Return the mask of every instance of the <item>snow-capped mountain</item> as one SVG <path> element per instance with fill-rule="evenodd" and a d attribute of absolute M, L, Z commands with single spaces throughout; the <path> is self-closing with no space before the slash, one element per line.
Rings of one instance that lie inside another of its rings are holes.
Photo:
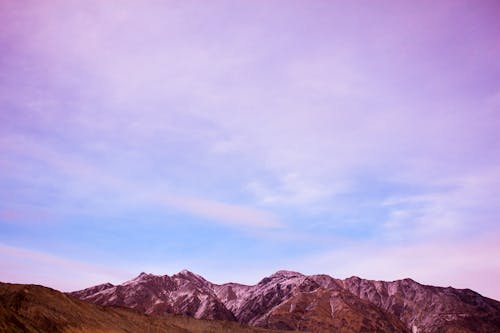
<path fill-rule="evenodd" d="M 198 318 L 237 321 L 243 324 L 274 329 L 301 330 L 315 332 L 329 331 L 338 332 L 410 332 L 414 333 L 461 332 L 500 332 L 500 302 L 482 296 L 470 290 L 426 286 L 409 279 L 388 282 L 367 280 L 356 277 L 341 280 L 325 275 L 304 275 L 297 272 L 279 271 L 251 286 L 234 283 L 214 284 L 191 272 L 184 270 L 172 276 L 160 276 L 142 273 L 137 277 L 120 285 L 104 284 L 71 293 L 78 298 L 97 304 L 129 307 L 148 314 L 162 314 L 169 313 L 182 314 Z"/>
<path fill-rule="evenodd" d="M 200 276 L 186 270 L 184 270 L 172 276 L 159 276 L 151 274 L 142 273 L 135 278 L 120 285 L 104 284 L 72 293 L 76 297 L 96 304 L 129 307 L 147 314 L 157 314 L 172 313 L 189 315 L 196 318 L 226 320 L 234 321 L 235 317 L 218 298 L 213 289 L 213 285 Z"/>

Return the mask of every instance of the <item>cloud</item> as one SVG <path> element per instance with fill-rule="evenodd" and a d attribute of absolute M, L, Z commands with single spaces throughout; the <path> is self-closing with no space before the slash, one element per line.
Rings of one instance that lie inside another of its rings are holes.
<path fill-rule="evenodd" d="M 273 186 L 264 183 L 258 180 L 252 181 L 247 185 L 247 189 L 260 203 L 268 205 L 292 205 L 301 206 L 316 203 L 330 196 L 334 193 L 344 190 L 345 187 L 338 186 L 337 188 L 329 187 L 316 183 L 310 183 L 307 179 L 303 179 L 300 175 L 293 173 L 289 173 L 279 178 L 279 182 Z"/>
<path fill-rule="evenodd" d="M 43 208 L 37 207 L 33 207 L 29 205 L 19 205 L 14 208 L 0 208 L 0 221 L 4 223 L 10 223 L 14 224 L 19 223 L 25 223 L 28 221 L 37 221 L 34 223 L 49 223 L 55 217 L 50 214 L 48 210 Z"/>
<path fill-rule="evenodd" d="M 107 281 L 115 283 L 131 276 L 132 273 L 115 267 L 111 268 L 103 265 L 91 264 L 81 261 L 56 256 L 48 253 L 0 243 L 0 280 L 15 283 L 31 283 L 57 288 L 64 291 L 70 291 L 85 288 L 91 285 L 105 282 Z"/>
<path fill-rule="evenodd" d="M 429 5 L 394 8 L 402 15 L 386 17 L 380 13 L 381 8 L 361 9 L 350 5 L 300 6 L 278 11 L 280 15 L 256 12 L 247 4 L 232 5 L 221 3 L 203 11 L 191 4 L 150 4 L 146 6 L 130 2 L 124 4 L 92 2 L 92 5 L 57 5 L 37 5 L 15 14 L 36 26 L 35 33 L 23 35 L 18 46 L 43 56 L 36 63 L 49 63 L 50 81 L 57 96 L 43 96 L 67 100 L 56 108 L 46 104 L 38 116 L 47 118 L 42 126 L 61 121 L 74 130 L 63 137 L 79 135 L 77 144 L 101 145 L 112 154 L 121 154 L 116 147 L 140 149 L 139 157 L 147 159 L 166 147 L 171 147 L 180 141 L 199 151 L 211 150 L 214 156 L 202 155 L 214 164 L 223 164 L 231 158 L 250 162 L 256 174 L 238 181 L 256 194 L 256 201 L 301 203 L 321 200 L 328 191 L 349 179 L 346 191 L 368 172 L 374 177 L 389 177 L 421 180 L 431 174 L 437 178 L 450 171 L 450 165 L 459 170 L 462 161 L 481 163 L 479 157 L 485 142 L 467 133 L 483 131 L 485 138 L 495 138 L 496 127 L 491 120 L 489 126 L 470 129 L 470 124 L 484 124 L 484 115 L 477 100 L 460 103 L 441 98 L 422 98 L 413 94 L 429 86 L 436 87 L 436 76 L 448 78 L 456 70 L 439 66 L 443 60 L 438 56 L 431 62 L 424 60 L 419 50 L 437 39 L 446 41 L 450 18 L 448 3 L 433 7 L 432 15 L 425 10 Z M 250 15 L 235 21 L 229 19 L 230 28 L 220 35 L 218 21 L 209 13 L 230 14 L 241 9 Z M 370 18 L 373 10 L 384 19 L 376 25 L 369 19 L 365 28 L 350 26 L 348 17 L 357 16 Z M 434 29 L 431 40 L 425 31 L 402 22 L 423 20 Z M 304 189 L 290 189 L 289 175 L 296 175 Z M 303 31 L 294 24 L 297 17 L 311 25 L 311 31 Z M 323 31 L 344 31 L 337 35 L 325 36 Z M 15 98 L 24 101 L 29 95 L 22 91 Z M 387 57 L 387 50 L 377 44 L 391 48 L 394 58 Z M 189 17 L 195 24 L 188 25 L 179 17 Z M 188 149 L 177 146 L 173 148 L 179 154 Z M 215 170 L 208 170 L 219 180 L 222 176 Z M 258 28 L 252 23 L 256 18 L 263 22 Z M 66 82 L 74 83 L 69 92 Z M 258 178 L 264 173 L 270 180 Z M 434 75 L 436 68 L 444 75 Z M 66 110 L 76 108 L 75 115 Z M 55 20 L 54 14 L 65 13 Z M 294 42 L 300 37 L 305 44 Z"/>
<path fill-rule="evenodd" d="M 474 233 L 485 228 L 495 228 L 496 219 L 500 200 L 500 171 L 496 166 L 481 170 L 469 175 L 465 174 L 458 177 L 444 178 L 432 181 L 433 187 L 424 193 L 387 198 L 382 204 L 389 209 L 389 219 L 384 222 L 385 230 L 397 238 L 406 237 L 410 234 L 415 238 L 434 236 L 443 233 L 456 235 L 462 233 Z"/>
<path fill-rule="evenodd" d="M 500 251 L 500 245 L 494 235 L 484 236 L 458 240 L 442 238 L 438 240 L 393 245 L 368 243 L 345 246 L 320 255 L 308 257 L 297 266 L 307 272 L 328 273 L 340 278 L 344 278 L 354 275 L 369 279 L 384 280 L 395 280 L 409 277 L 421 283 L 442 286 L 452 286 L 456 288 L 469 288 L 496 299 L 500 299 L 500 288 L 497 283 L 500 278 L 500 260 L 497 255 Z"/>
<path fill-rule="evenodd" d="M 279 228 L 284 226 L 277 216 L 267 211 L 243 205 L 233 204 L 205 198 L 178 195 L 166 190 L 159 190 L 155 187 L 151 188 L 144 184 L 107 171 L 104 167 L 100 167 L 90 161 L 84 160 L 79 156 L 71 153 L 62 153 L 50 147 L 34 142 L 27 137 L 5 136 L 0 139 L 2 150 L 42 162 L 47 165 L 56 178 L 61 174 L 69 178 L 66 189 L 68 197 L 78 193 L 82 196 L 94 196 L 95 188 L 99 188 L 99 193 L 114 193 L 115 200 L 127 203 L 136 202 L 164 205 L 201 218 L 208 221 L 234 227 L 261 228 Z M 13 173 L 17 169 L 17 165 L 13 165 Z M 98 198 L 91 198 L 92 200 L 101 200 Z"/>
<path fill-rule="evenodd" d="M 203 218 L 207 218 L 217 223 L 239 227 L 262 228 L 278 228 L 284 226 L 275 215 L 267 212 L 239 205 L 229 204 L 205 199 L 184 197 L 164 194 L 159 196 L 168 205 L 195 215 L 199 216 Z"/>

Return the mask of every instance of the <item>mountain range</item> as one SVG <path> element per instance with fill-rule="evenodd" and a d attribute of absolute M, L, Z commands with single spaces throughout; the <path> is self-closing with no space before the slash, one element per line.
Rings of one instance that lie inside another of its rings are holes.
<path fill-rule="evenodd" d="M 100 306 L 79 300 L 71 296 L 50 288 L 35 285 L 0 283 L 0 333 L 287 333 L 278 331 L 272 331 L 259 328 L 246 326 L 230 321 L 200 320 L 189 317 L 169 314 L 160 316 L 149 316 L 134 310 L 125 308 Z"/>
<path fill-rule="evenodd" d="M 389 282 L 368 280 L 355 277 L 337 279 L 327 275 L 306 275 L 290 271 L 279 271 L 263 279 L 255 285 L 246 285 L 235 283 L 215 284 L 192 272 L 185 270 L 171 276 L 142 273 L 135 278 L 119 285 L 107 283 L 70 293 L 74 297 L 98 305 L 130 308 L 148 315 L 180 314 L 200 319 L 228 321 L 267 329 L 349 333 L 360 332 L 445 333 L 489 333 L 500 332 L 500 302 L 483 296 L 471 290 L 439 287 L 423 285 L 410 279 L 397 280 Z"/>

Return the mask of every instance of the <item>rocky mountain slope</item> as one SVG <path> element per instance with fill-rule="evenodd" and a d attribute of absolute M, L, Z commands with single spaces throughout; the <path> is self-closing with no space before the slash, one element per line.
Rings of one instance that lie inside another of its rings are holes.
<path fill-rule="evenodd" d="M 456 289 L 449 287 L 445 288 L 422 285 L 410 279 L 401 280 L 390 282 L 365 280 L 354 277 L 342 281 L 343 288 L 362 299 L 370 302 L 378 307 L 395 315 L 399 318 L 414 332 L 428 332 L 432 333 L 445 332 L 500 332 L 500 302 L 484 297 L 469 289 Z"/>
<path fill-rule="evenodd" d="M 213 289 L 213 285 L 200 276 L 188 271 L 182 271 L 172 276 L 159 276 L 143 273 L 131 280 L 117 286 L 107 283 L 76 292 L 70 294 L 79 298 L 96 304 L 118 306 L 132 308 L 147 314 L 160 314 L 171 313 L 188 315 L 195 318 L 236 321 L 234 315 L 219 299 Z"/>
<path fill-rule="evenodd" d="M 214 284 L 189 271 L 183 271 L 172 276 L 159 276 L 142 273 L 134 279 L 117 286 L 106 284 L 71 293 L 78 298 L 97 304 L 129 307 L 148 314 L 177 313 L 205 319 L 232 320 L 244 324 L 266 328 L 293 330 L 308 330 L 314 332 L 390 332 L 435 333 L 500 332 L 500 302 L 482 296 L 470 290 L 426 286 L 409 279 L 390 282 L 366 280 L 354 277 L 343 280 L 333 278 L 327 275 L 317 275 L 307 276 L 296 272 L 279 271 L 252 286 L 230 283 L 220 285 Z"/>
<path fill-rule="evenodd" d="M 100 306 L 81 301 L 75 298 L 52 289 L 40 286 L 0 283 L 0 333 L 133 333 L 263 333 L 280 333 L 280 332 L 245 326 L 234 322 L 226 321 L 215 321 L 199 320 L 184 316 L 169 315 L 158 317 L 145 315 L 131 309 Z"/>

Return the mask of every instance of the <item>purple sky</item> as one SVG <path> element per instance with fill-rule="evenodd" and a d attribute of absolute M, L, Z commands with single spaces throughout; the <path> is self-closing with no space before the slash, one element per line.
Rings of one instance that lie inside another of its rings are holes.
<path fill-rule="evenodd" d="M 16 1 L 0 0 L 0 243 L 0 277 L 1 281 L 38 283 L 68 291 L 98 283 L 123 281 L 143 271 L 169 275 L 186 267 L 216 282 L 236 281 L 250 283 L 279 269 L 390 280 L 409 277 L 424 283 L 472 289 L 500 300 L 500 114 L 500 2 L 494 1 Z"/>

